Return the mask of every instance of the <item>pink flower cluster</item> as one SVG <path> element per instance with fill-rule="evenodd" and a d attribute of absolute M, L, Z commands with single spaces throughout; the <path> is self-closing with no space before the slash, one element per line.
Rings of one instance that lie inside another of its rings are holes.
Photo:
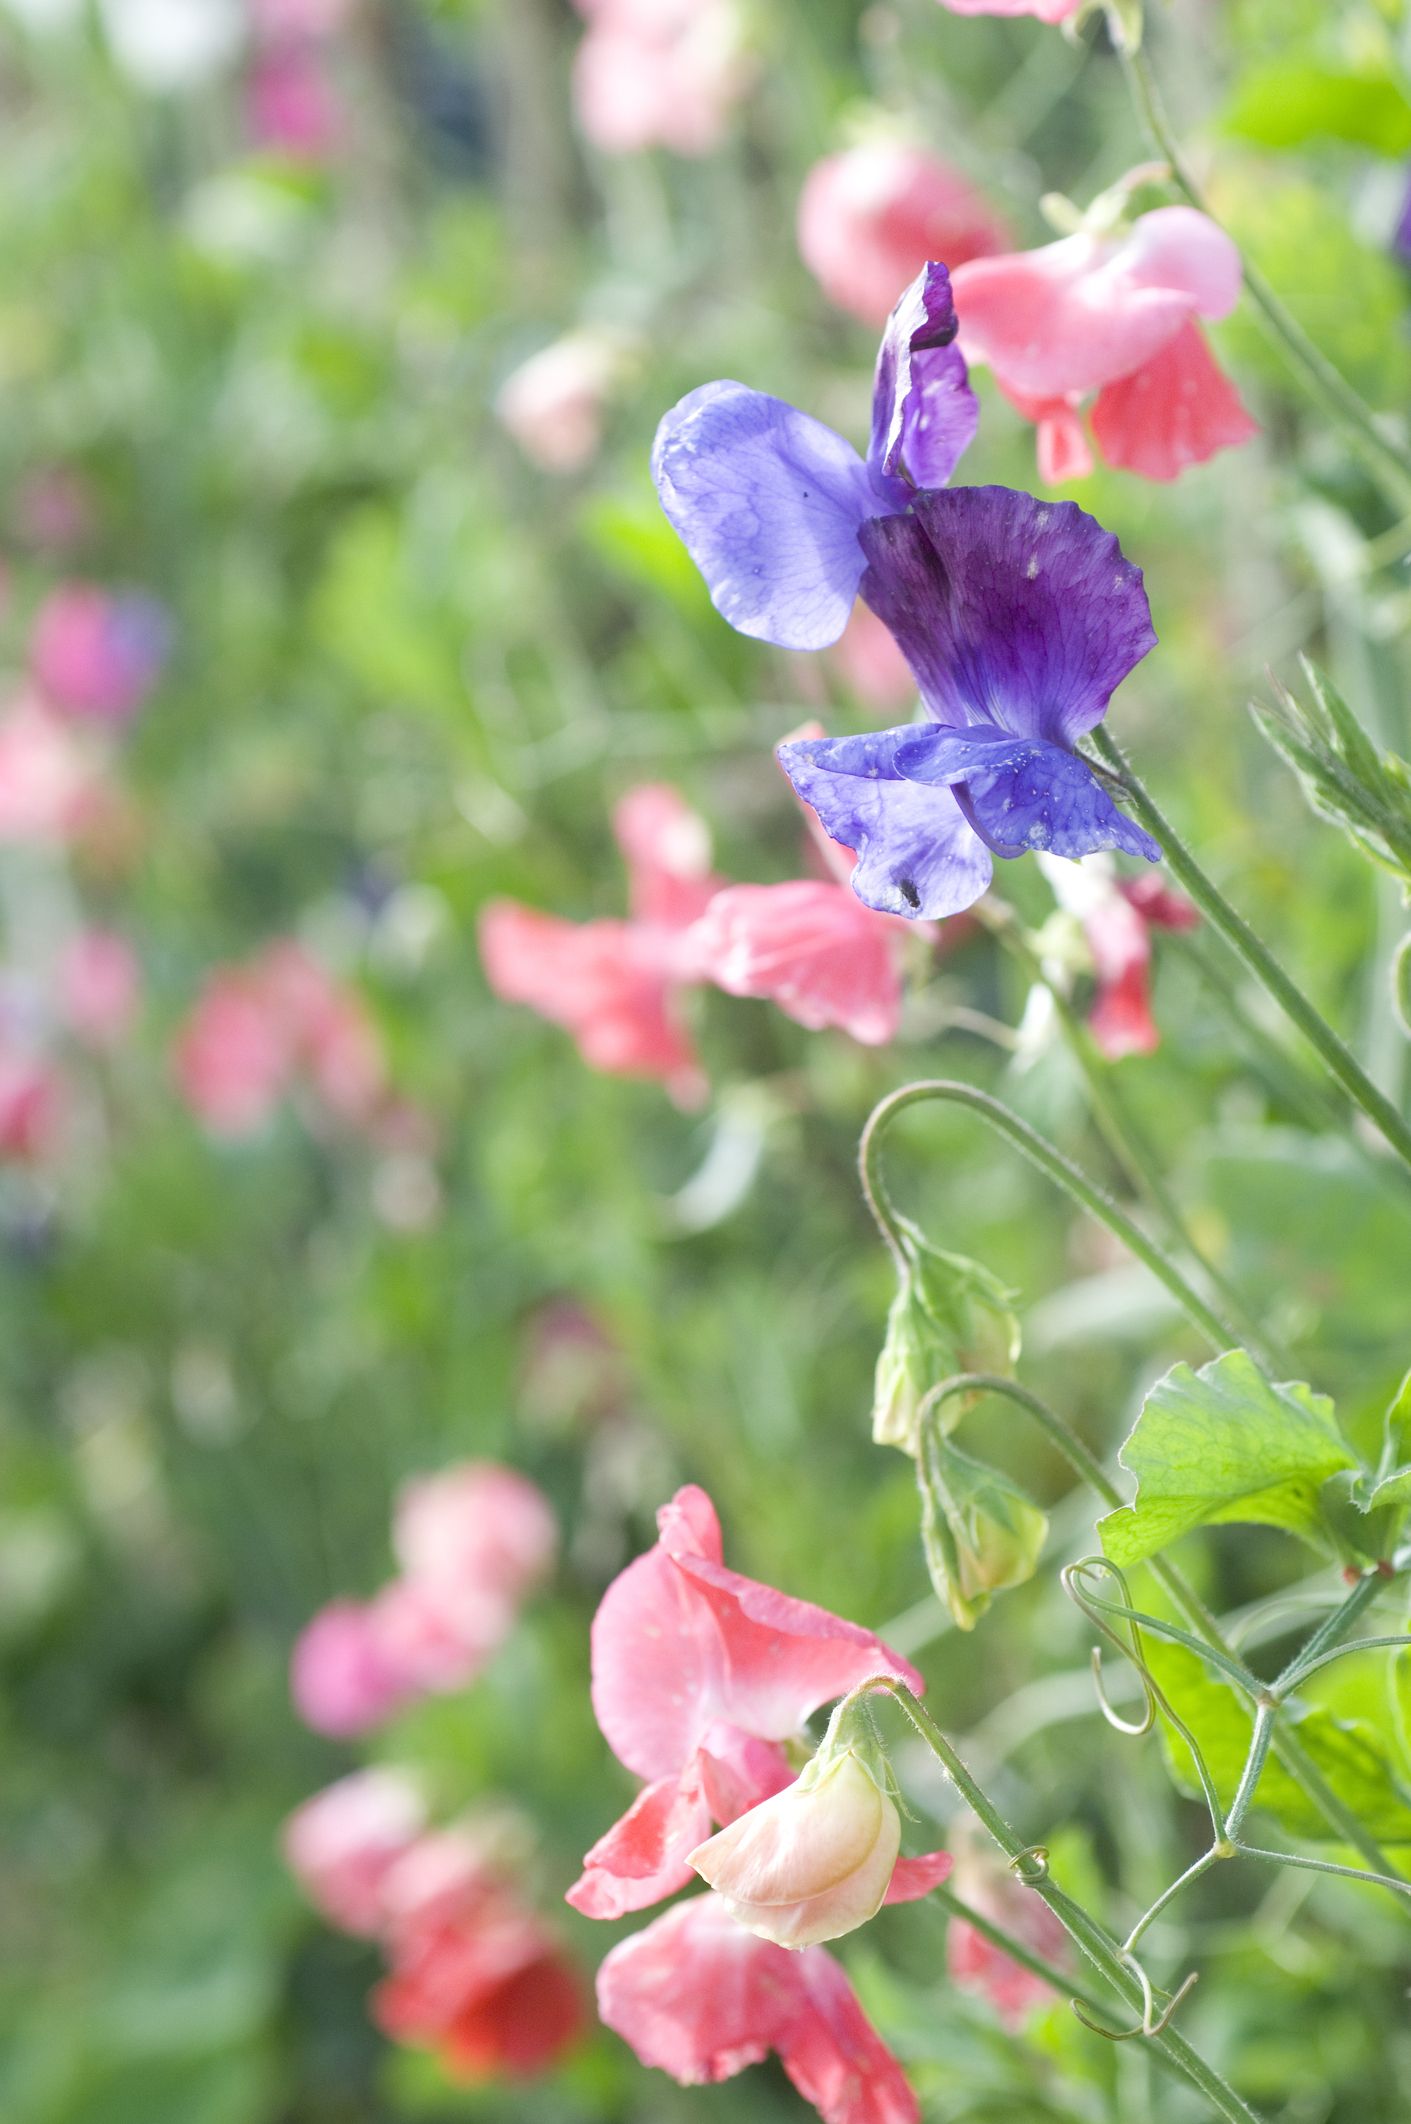
<path fill-rule="evenodd" d="M 252 48 L 245 88 L 247 128 L 256 145 L 272 149 L 299 161 L 315 164 L 326 159 L 343 137 L 344 115 L 332 74 L 330 45 L 349 12 L 348 0 L 247 0 Z"/>
<path fill-rule="evenodd" d="M 396 1503 L 392 1538 L 400 1572 L 370 1600 L 338 1599 L 313 1617 L 293 1649 L 290 1693 L 306 1724 L 330 1736 L 349 1737 L 368 1731 L 425 1694 L 454 1692 L 470 1685 L 508 1635 L 524 1599 L 551 1569 L 558 1539 L 552 1513 L 539 1490 L 516 1471 L 490 1463 L 468 1462 L 406 1485 Z"/>
<path fill-rule="evenodd" d="M 379 1941 L 389 1969 L 371 1998 L 374 2021 L 395 2041 L 432 2048 L 448 2072 L 459 2079 L 529 2078 L 551 2068 L 579 2036 L 586 2020 L 581 1982 L 552 1929 L 524 1903 L 492 1840 L 469 1824 L 431 1831 L 417 1784 L 396 1768 L 374 1768 L 355 1773 L 314 1796 L 291 1816 L 284 1831 L 284 1855 L 311 1902 L 336 1928 Z"/>
<path fill-rule="evenodd" d="M 378 1032 L 356 992 L 333 977 L 299 942 L 278 939 L 247 964 L 218 968 L 208 979 L 175 1041 L 174 1064 L 177 1083 L 191 1110 L 214 1135 L 242 1138 L 259 1131 L 296 1080 L 308 1087 L 322 1111 L 342 1126 L 373 1132 L 392 1110 L 385 1060 Z"/>
<path fill-rule="evenodd" d="M 588 25 L 576 56 L 573 99 L 584 136 L 605 154 L 628 154 L 659 146 L 685 156 L 707 155 L 721 143 L 731 113 L 754 78 L 736 0 L 575 0 Z"/>
<path fill-rule="evenodd" d="M 851 861 L 831 843 L 823 843 L 834 877 L 765 885 L 726 885 L 711 872 L 708 831 L 673 789 L 647 784 L 629 792 L 615 808 L 614 829 L 629 872 L 630 918 L 574 924 L 507 901 L 491 902 L 480 918 L 480 948 L 487 981 L 502 999 L 527 1005 L 572 1032 L 588 1065 L 605 1072 L 658 1078 L 683 1106 L 700 1102 L 706 1084 L 680 1015 L 680 997 L 691 985 L 712 984 L 734 995 L 768 998 L 809 1029 L 837 1026 L 865 1044 L 883 1044 L 894 1035 L 902 1002 L 901 964 L 908 925 L 865 909 L 845 886 Z"/>
<path fill-rule="evenodd" d="M 787 1792 L 795 1773 L 783 1744 L 799 1735 L 812 1713 L 867 1680 L 884 1674 L 921 1690 L 916 1672 L 868 1631 L 726 1568 L 715 1510 L 703 1490 L 687 1486 L 660 1512 L 658 1545 L 628 1566 L 604 1595 L 592 1631 L 592 1696 L 599 1725 L 618 1760 L 647 1782 L 625 1816 L 594 1845 L 567 1900 L 588 1916 L 610 1918 L 646 1907 L 686 1885 L 712 1823 L 733 1824 Z M 611 1950 L 598 1973 L 599 2013 L 642 2059 L 687 2085 L 724 2079 L 775 2052 L 796 2087 L 829 2124 L 915 2124 L 919 2108 L 897 2062 L 870 2026 L 841 1968 L 820 1944 L 791 1950 L 741 1924 L 723 1895 L 712 1892 L 682 1903 Z M 827 1923 L 828 1877 L 839 1873 L 838 1853 L 813 1850 L 819 1836 L 772 1832 L 772 1857 L 751 1860 L 752 1875 L 769 1874 L 775 1901 L 794 1902 L 799 1871 L 825 1876 L 824 1895 L 807 1897 L 812 1940 L 857 1923 L 856 1914 Z M 894 1902 L 923 1896 L 948 1875 L 951 1861 L 944 1852 L 896 1861 L 875 1892 Z"/>

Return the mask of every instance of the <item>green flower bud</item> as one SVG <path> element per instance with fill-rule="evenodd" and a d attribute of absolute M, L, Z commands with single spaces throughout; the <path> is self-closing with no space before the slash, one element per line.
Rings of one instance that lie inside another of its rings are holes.
<path fill-rule="evenodd" d="M 1381 751 L 1371 740 L 1342 696 L 1306 657 L 1301 662 L 1310 696 L 1306 703 L 1279 687 L 1277 710 L 1253 704 L 1252 711 L 1261 733 L 1294 771 L 1314 812 L 1343 830 L 1363 854 L 1398 878 L 1405 892 L 1411 895 L 1411 771 L 1399 757 Z"/>
<path fill-rule="evenodd" d="M 921 1494 L 923 1543 L 933 1588 L 960 1629 L 971 1630 L 995 1593 L 1024 1583 L 1033 1576 L 1047 1534 L 1048 1518 L 1006 1476 L 960 1452 L 932 1425 L 918 1460 L 918 1482 Z"/>
<path fill-rule="evenodd" d="M 920 1406 L 926 1394 L 948 1377 L 971 1370 L 1011 1376 L 1020 1350 L 1020 1327 L 1011 1307 L 1012 1294 L 987 1269 L 970 1259 L 933 1249 L 913 1227 L 903 1226 L 900 1235 L 905 1257 L 900 1283 L 889 1313 L 886 1339 L 877 1363 L 872 1421 L 874 1440 L 915 1455 L 918 1451 Z M 939 1412 L 942 1428 L 953 1429 L 975 1397 L 956 1394 Z"/>

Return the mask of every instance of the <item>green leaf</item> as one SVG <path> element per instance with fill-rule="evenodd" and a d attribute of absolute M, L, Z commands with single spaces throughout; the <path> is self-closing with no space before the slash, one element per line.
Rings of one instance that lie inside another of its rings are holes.
<path fill-rule="evenodd" d="M 1271 64 L 1246 76 L 1225 111 L 1224 130 L 1268 148 L 1295 148 L 1314 138 L 1338 139 L 1390 157 L 1401 157 L 1411 150 L 1411 105 L 1387 74 L 1331 70 L 1297 61 Z"/>
<path fill-rule="evenodd" d="M 1195 1527 L 1232 1522 L 1255 1523 L 1282 1528 L 1324 1549 L 1336 1546 L 1318 1496 L 1323 1483 L 1341 1471 L 1360 1465 L 1338 1430 L 1332 1403 L 1303 1384 L 1270 1385 L 1245 1352 L 1234 1350 L 1196 1372 L 1182 1363 L 1153 1388 L 1119 1457 L 1139 1483 L 1135 1503 L 1107 1516 L 1098 1527 L 1107 1555 L 1122 1565 L 1143 1561 Z"/>
<path fill-rule="evenodd" d="M 1298 1720 L 1288 1710 L 1280 1714 L 1337 1797 L 1381 1843 L 1411 1844 L 1411 1794 L 1398 1777 L 1390 1754 L 1371 1725 L 1338 1719 L 1322 1708 L 1311 1708 Z M 1148 1634 L 1143 1639 L 1146 1660 L 1173 1708 L 1191 1729 L 1225 1807 L 1232 1801 L 1248 1753 L 1252 1726 L 1250 1708 L 1233 1688 L 1214 1678 L 1198 1655 Z M 1256 1804 L 1293 1836 L 1316 1841 L 1337 1841 L 1324 1816 L 1271 1753 L 1256 1789 Z M 1194 1798 L 1200 1795 L 1187 1745 L 1162 1723 L 1163 1745 L 1175 1783 Z"/>

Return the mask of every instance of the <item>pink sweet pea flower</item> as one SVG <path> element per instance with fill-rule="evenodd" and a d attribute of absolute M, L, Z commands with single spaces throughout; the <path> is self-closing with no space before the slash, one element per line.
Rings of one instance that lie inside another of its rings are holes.
<path fill-rule="evenodd" d="M 592 1635 L 592 1698 L 599 1725 L 618 1760 L 648 1782 L 628 1812 L 589 1852 L 567 1900 L 586 1915 L 607 1918 L 645 1907 L 690 1880 L 689 1855 L 708 1834 L 713 1820 L 725 1825 L 791 1783 L 791 1769 L 779 1743 L 798 1733 L 811 1713 L 870 1676 L 887 1673 L 920 1690 L 920 1678 L 875 1636 L 806 1602 L 797 1601 L 725 1568 L 715 1509 L 702 1489 L 687 1485 L 658 1515 L 659 1541 L 609 1585 L 595 1618 Z"/>
<path fill-rule="evenodd" d="M 1050 25 L 1061 24 L 1074 18 L 1089 0 L 940 0 L 940 4 L 955 14 L 966 16 L 986 15 L 1008 17 L 1028 16 Z"/>
<path fill-rule="evenodd" d="M 285 1822 L 282 1839 L 285 1859 L 310 1902 L 334 1926 L 353 1935 L 375 1937 L 385 1921 L 384 1886 L 395 1865 L 413 1848 L 425 1825 L 425 1807 L 416 1783 L 397 1769 L 377 1767 L 362 1770 L 338 1781 L 304 1802 Z"/>
<path fill-rule="evenodd" d="M 162 605 L 140 593 L 113 593 L 85 583 L 70 582 L 53 591 L 37 613 L 30 643 L 30 665 L 35 684 L 46 702 L 61 715 L 108 724 L 124 724 L 146 699 L 159 677 L 170 647 L 171 623 Z"/>
<path fill-rule="evenodd" d="M 967 1839 L 957 1846 L 955 1888 L 963 1900 L 983 1917 L 1002 1927 L 1041 1958 L 1064 1969 L 1071 1953 L 1067 1934 L 1054 1914 L 1035 1892 Z M 956 1987 L 985 1997 L 1006 2026 L 1017 2033 L 1037 2008 L 1054 2002 L 1054 1989 L 1004 1952 L 961 1917 L 950 1918 L 947 1935 L 947 1969 Z"/>
<path fill-rule="evenodd" d="M 256 1133 L 267 1123 L 284 1091 L 292 1063 L 288 1034 L 271 1008 L 264 987 L 249 970 L 224 967 L 208 978 L 176 1041 L 173 1060 L 177 1084 L 192 1113 L 215 1135 L 236 1140 Z"/>
<path fill-rule="evenodd" d="M 733 108 L 750 86 L 753 73 L 745 48 L 742 25 L 734 0 L 578 0 L 589 24 L 575 59 L 574 103 L 584 136 L 604 153 L 625 155 L 659 145 L 687 157 L 709 154 L 721 143 Z"/>
<path fill-rule="evenodd" d="M 896 141 L 878 141 L 843 150 L 816 163 L 807 176 L 798 204 L 797 237 L 801 258 L 832 303 L 870 325 L 884 326 L 900 294 L 931 259 L 942 259 L 951 268 L 1004 249 L 1009 232 L 959 171 L 926 150 Z"/>
<path fill-rule="evenodd" d="M 1091 470 L 1091 457 L 1078 410 L 1094 392 L 1093 436 L 1108 462 L 1163 481 L 1218 451 L 1248 439 L 1257 429 L 1212 358 L 1195 319 L 1225 317 L 1238 299 L 1242 271 L 1236 246 L 1211 220 L 1188 206 L 1170 206 L 1142 215 L 1125 234 L 1078 233 L 1031 252 L 976 260 L 958 269 L 952 278 L 963 350 L 970 361 L 988 363 L 999 386 L 1023 414 L 1037 423 L 1041 475 L 1054 483 Z"/>
<path fill-rule="evenodd" d="M 324 54 L 312 41 L 299 40 L 277 44 L 253 56 L 245 87 L 246 126 L 251 140 L 256 144 L 299 161 L 316 164 L 327 159 L 338 143 L 343 129 L 343 116 Z"/>
<path fill-rule="evenodd" d="M 1081 924 L 1097 986 L 1087 1024 L 1098 1048 L 1109 1060 L 1118 1061 L 1128 1054 L 1153 1052 L 1161 1041 L 1151 1002 L 1152 932 L 1157 929 L 1189 930 L 1199 925 L 1199 914 L 1190 902 L 1155 880 L 1118 878 L 1111 862 L 1097 855 L 1075 865 L 1051 858 L 1039 859 L 1062 907 Z"/>
<path fill-rule="evenodd" d="M 569 475 L 582 471 L 597 454 L 602 442 L 604 414 L 608 398 L 622 367 L 622 347 L 603 333 L 584 331 L 569 334 L 529 357 L 509 375 L 496 396 L 494 409 L 500 422 L 530 460 L 548 473 Z"/>
<path fill-rule="evenodd" d="M 633 918 L 573 924 L 505 900 L 488 904 L 478 924 L 482 962 L 489 986 L 504 1000 L 523 1003 L 572 1033 L 588 1066 L 608 1073 L 657 1078 L 680 1105 L 698 1104 L 706 1091 L 698 1063 L 677 1014 L 679 992 L 696 974 L 689 930 L 715 890 L 705 829 L 673 790 L 653 784 L 628 793 L 615 810 L 614 828 L 629 869 Z"/>
<path fill-rule="evenodd" d="M 389 1655 L 386 1629 L 371 1604 L 342 1600 L 325 1606 L 304 1629 L 294 1647 L 290 1675 L 291 1696 L 299 1716 L 313 1730 L 335 1738 L 350 1738 L 373 1729 L 404 1704 L 410 1692 L 405 1674 Z"/>
<path fill-rule="evenodd" d="M 514 1607 L 549 1573 L 557 1547 L 557 1523 L 540 1489 L 514 1470 L 490 1463 L 470 1462 L 405 1485 L 397 1501 L 392 1542 L 404 1575 L 426 1587 L 444 1591 L 449 1600 L 464 1596 Z"/>
<path fill-rule="evenodd" d="M 138 1007 L 141 977 L 136 955 L 127 939 L 116 931 L 94 928 L 81 931 L 65 946 L 58 967 L 59 1007 L 69 1030 L 86 1045 L 98 1049 L 110 1049 L 120 1045 L 130 1031 Z"/>
<path fill-rule="evenodd" d="M 703 974 L 728 994 L 767 998 L 808 1029 L 841 1028 L 862 1044 L 883 1045 L 894 1037 L 901 1013 L 901 925 L 864 907 L 846 887 L 818 879 L 773 884 L 733 886 L 718 893 L 695 933 Z"/>
<path fill-rule="evenodd" d="M 62 841 L 79 831 L 91 814 L 98 786 L 96 775 L 75 734 L 34 699 L 21 696 L 0 717 L 0 841 Z"/>
<path fill-rule="evenodd" d="M 597 1990 L 601 2020 L 627 2042 L 642 2064 L 663 2070 L 684 2086 L 725 2080 L 776 2052 L 792 2084 L 828 2124 L 919 2124 L 919 2105 L 897 2062 L 865 2017 L 844 1973 L 825 1949 L 814 1945 L 792 1952 L 744 1931 L 717 1896 L 709 1894 L 682 1903 L 612 1949 L 599 1970 Z"/>

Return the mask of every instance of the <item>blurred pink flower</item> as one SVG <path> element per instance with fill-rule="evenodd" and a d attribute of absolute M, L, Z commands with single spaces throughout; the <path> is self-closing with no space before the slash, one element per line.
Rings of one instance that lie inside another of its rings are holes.
<path fill-rule="evenodd" d="M 824 653 L 847 687 L 866 707 L 885 714 L 917 699 L 917 683 L 890 629 L 859 599 L 840 639 Z"/>
<path fill-rule="evenodd" d="M 1226 317 L 1238 298 L 1241 282 L 1240 256 L 1226 233 L 1189 206 L 1170 206 L 1143 215 L 1122 235 L 1075 234 L 1033 251 L 977 260 L 958 269 L 953 280 L 963 350 L 971 361 L 988 363 L 1003 393 L 1037 426 L 1040 474 L 1052 484 L 1085 475 L 1093 463 L 1078 409 L 1094 391 L 1093 433 L 1101 453 L 1113 464 L 1162 481 L 1257 432 L 1231 385 L 1217 367 L 1195 320 Z"/>
<path fill-rule="evenodd" d="M 969 1838 L 958 1842 L 953 1887 L 962 1900 L 983 1917 L 1007 1931 L 1039 1957 L 1063 1969 L 1072 1958 L 1067 1934 L 1048 1906 L 990 1853 L 981 1853 Z M 1008 2028 L 1019 2031 L 1035 2009 L 1054 2001 L 1055 1990 L 999 1948 L 962 1917 L 951 1916 L 947 1934 L 947 1968 L 956 1987 L 985 1997 Z"/>
<path fill-rule="evenodd" d="M 393 1546 L 404 1575 L 453 1599 L 464 1593 L 516 1606 L 551 1570 L 559 1538 L 555 1519 L 540 1489 L 514 1469 L 486 1462 L 468 1462 L 405 1485 L 398 1498 L 393 1521 Z"/>
<path fill-rule="evenodd" d="M 528 458 L 546 472 L 567 475 L 581 471 L 596 456 L 601 444 L 605 404 L 623 361 L 620 347 L 603 334 L 584 331 L 567 335 L 526 359 L 505 381 L 495 399 L 496 416 Z"/>
<path fill-rule="evenodd" d="M 57 1149 L 64 1118 L 65 1103 L 64 1084 L 59 1074 L 45 1057 L 9 1045 L 0 1037 L 0 1159 L 31 1165 L 43 1164 Z"/>
<path fill-rule="evenodd" d="M 335 1738 L 351 1738 L 373 1729 L 401 1706 L 409 1694 L 405 1676 L 390 1662 L 384 1635 L 372 1605 L 343 1599 L 321 1609 L 304 1629 L 293 1648 L 290 1676 L 291 1696 L 299 1716 L 311 1729 Z"/>
<path fill-rule="evenodd" d="M 216 1135 L 238 1139 L 258 1132 L 268 1122 L 284 1090 L 292 1061 L 287 1031 L 271 1010 L 266 990 L 248 969 L 224 967 L 210 976 L 176 1040 L 173 1060 L 178 1087 L 193 1113 Z"/>
<path fill-rule="evenodd" d="M 1029 16 L 1049 24 L 1060 24 L 1073 18 L 1089 0 L 940 0 L 940 4 L 955 14 L 969 16 L 985 15 L 1009 17 Z"/>
<path fill-rule="evenodd" d="M 137 959 L 129 940 L 116 931 L 91 927 L 78 933 L 65 947 L 58 968 L 59 1008 L 68 1027 L 84 1044 L 101 1049 L 119 1046 L 130 1030 L 138 1007 L 141 975 Z"/>
<path fill-rule="evenodd" d="M 742 22 L 735 0 L 578 0 L 589 23 L 575 59 L 574 92 L 579 124 L 590 142 L 605 153 L 624 154 L 660 146 L 689 157 L 707 154 L 720 145 L 732 110 L 750 86 L 754 74 L 745 47 Z"/>
<path fill-rule="evenodd" d="M 883 326 L 901 294 L 929 260 L 941 260 L 952 270 L 972 259 L 1003 250 L 1010 237 L 1003 223 L 960 172 L 926 150 L 895 141 L 875 141 L 838 152 L 816 163 L 807 175 L 798 206 L 797 237 L 801 257 L 831 302 L 870 325 Z"/>
<path fill-rule="evenodd" d="M 1078 865 L 1040 856 L 1040 862 L 1061 906 L 1081 924 L 1097 986 L 1087 1022 L 1095 1043 L 1107 1059 L 1115 1061 L 1133 1053 L 1151 1053 L 1160 1045 L 1160 1033 L 1151 1008 L 1152 932 L 1157 929 L 1184 931 L 1199 926 L 1199 913 L 1191 903 L 1155 878 L 1119 878 L 1110 859 L 1095 855 Z"/>
<path fill-rule="evenodd" d="M 53 554 L 63 554 L 82 542 L 92 528 L 93 510 L 88 488 L 79 474 L 63 466 L 39 467 L 23 480 L 16 499 L 15 518 L 18 535 L 32 548 Z"/>
<path fill-rule="evenodd" d="M 384 1885 L 395 1863 L 411 1850 L 425 1825 L 425 1808 L 414 1780 L 394 1768 L 364 1769 L 334 1783 L 302 1804 L 286 1821 L 282 1839 L 285 1859 L 309 1900 L 332 1925 L 352 1934 L 372 1937 L 381 1930 L 384 1919 Z"/>
<path fill-rule="evenodd" d="M 781 1010 L 811 1030 L 837 1026 L 862 1044 L 881 1045 L 895 1037 L 902 998 L 901 964 L 906 926 L 863 906 L 844 885 L 817 880 L 801 880 L 769 885 L 739 885 L 718 892 L 694 933 L 703 975 L 732 995 L 770 998 Z"/>
<path fill-rule="evenodd" d="M 823 1946 L 791 1951 L 746 1932 L 714 1893 L 680 1903 L 643 1930 L 616 1944 L 600 1967 L 597 1989 L 601 2019 L 627 2042 L 642 2064 L 663 2070 L 683 2086 L 726 2080 L 775 2052 L 794 2087 L 828 2124 L 917 2124 L 920 2108 L 898 2062 L 866 2019 L 844 1972 Z"/>
<path fill-rule="evenodd" d="M 52 592 L 36 614 L 30 644 L 30 665 L 34 682 L 47 703 L 60 714 L 110 724 L 125 723 L 145 701 L 159 677 L 170 648 L 171 626 L 166 610 L 152 597 L 134 592 L 117 593 L 73 580 Z"/>
<path fill-rule="evenodd" d="M 97 788 L 97 773 L 72 731 L 27 695 L 0 712 L 0 840 L 63 840 L 78 831 L 88 817 Z"/>
<path fill-rule="evenodd" d="M 246 125 L 252 142 L 300 161 L 315 163 L 325 160 L 338 143 L 343 129 L 343 115 L 322 50 L 310 41 L 292 41 L 255 52 L 245 84 Z"/>

